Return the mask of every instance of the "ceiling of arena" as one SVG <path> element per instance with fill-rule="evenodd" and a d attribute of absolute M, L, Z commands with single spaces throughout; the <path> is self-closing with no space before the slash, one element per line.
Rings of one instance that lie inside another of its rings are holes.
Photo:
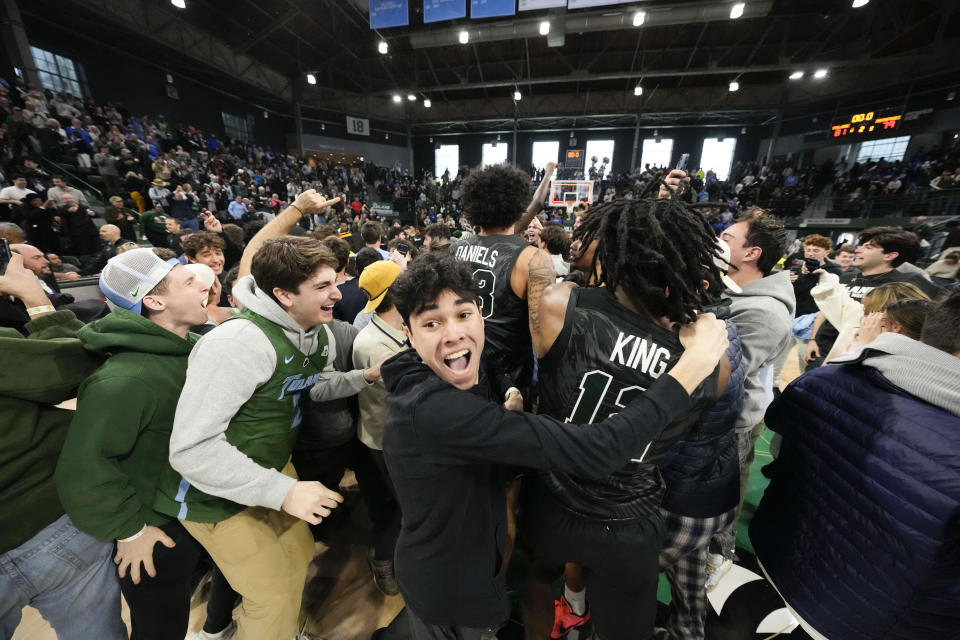
<path fill-rule="evenodd" d="M 729 20 L 730 2 L 694 0 L 656 0 L 577 11 L 556 10 L 519 13 L 516 17 L 423 24 L 419 0 L 412 0 L 411 26 L 372 32 L 365 0 L 189 0 L 185 10 L 177 10 L 166 0 L 31 0 L 20 5 L 29 28 L 71 29 L 190 78 L 212 85 L 288 115 L 296 99 L 308 106 L 436 129 L 494 128 L 517 118 L 541 128 L 566 127 L 573 118 L 584 126 L 616 126 L 622 122 L 656 124 L 763 123 L 780 113 L 790 116 L 876 93 L 883 96 L 948 87 L 960 83 L 960 4 L 954 0 L 876 0 L 856 10 L 848 0 L 747 0 L 743 18 Z M 642 27 L 631 26 L 636 9 L 647 12 Z M 461 46 L 456 37 L 463 28 L 471 33 L 470 43 Z M 549 36 L 537 31 L 542 20 L 552 22 Z M 390 45 L 387 56 L 376 51 L 381 38 Z M 814 70 L 828 69 L 826 79 L 813 79 Z M 787 76 L 802 69 L 805 78 L 792 81 Z M 306 73 L 316 74 L 317 85 L 306 84 Z M 739 92 L 727 90 L 733 80 L 739 82 Z M 641 97 L 633 94 L 638 82 L 644 88 Z"/>

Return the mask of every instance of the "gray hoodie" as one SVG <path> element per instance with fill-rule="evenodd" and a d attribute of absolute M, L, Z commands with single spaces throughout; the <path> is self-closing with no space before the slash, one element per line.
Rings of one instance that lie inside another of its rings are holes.
<path fill-rule="evenodd" d="M 928 403 L 960 416 L 960 386 L 957 382 L 960 378 L 960 358 L 941 350 L 896 333 L 884 332 L 860 351 L 831 361 L 828 365 L 839 365 L 859 362 L 878 371 L 895 386 Z"/>
<path fill-rule="evenodd" d="M 228 442 L 225 433 L 231 419 L 262 384 L 273 375 L 276 365 L 276 352 L 266 335 L 249 320 L 238 318 L 222 323 L 198 341 L 189 357 L 186 381 L 178 402 L 170 444 L 170 464 L 192 485 L 203 492 L 249 506 L 262 506 L 278 510 L 295 480 L 275 470 L 260 466 Z M 252 275 L 237 280 L 232 294 L 244 307 L 279 325 L 288 339 L 304 354 L 314 354 L 318 348 L 318 331 L 326 331 L 329 345 L 327 364 L 320 380 L 310 391 L 311 400 L 323 401 L 355 394 L 367 384 L 362 376 L 362 370 L 339 372 L 335 370 L 336 344 L 333 334 L 321 325 L 305 331 L 268 295 L 257 287 Z"/>
<path fill-rule="evenodd" d="M 781 271 L 742 286 L 742 293 L 735 293 L 728 290 L 724 293 L 731 298 L 731 319 L 739 330 L 746 370 L 743 407 L 735 425 L 738 430 L 751 429 L 761 421 L 768 405 L 772 400 L 772 373 L 776 363 L 780 362 L 792 346 L 792 323 L 796 306 L 796 300 L 788 271 Z"/>

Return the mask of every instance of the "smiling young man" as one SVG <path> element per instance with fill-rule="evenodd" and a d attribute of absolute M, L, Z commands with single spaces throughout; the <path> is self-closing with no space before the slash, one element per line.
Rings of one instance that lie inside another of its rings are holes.
<path fill-rule="evenodd" d="M 675 365 L 618 414 L 587 429 L 550 418 L 509 410 L 493 399 L 500 393 L 480 385 L 480 359 L 485 343 L 484 322 L 471 266 L 450 256 L 432 254 L 412 263 L 390 288 L 413 349 L 402 352 L 383 365 L 384 382 L 391 395 L 383 442 L 386 462 L 400 502 L 403 521 L 395 558 L 397 580 L 409 610 L 414 639 L 453 638 L 476 640 L 492 638 L 508 614 L 509 604 L 505 591 L 506 502 L 500 464 L 564 471 L 583 477 L 604 477 L 641 453 L 666 426 L 690 407 L 690 395 L 716 366 L 727 345 L 725 325 L 707 313 L 679 332 L 686 349 Z"/>
<path fill-rule="evenodd" d="M 919 240 L 915 233 L 891 227 L 874 227 L 863 230 L 852 265 L 860 270 L 849 270 L 839 279 L 850 297 L 859 302 L 877 286 L 893 282 L 908 282 L 915 285 L 934 301 L 945 295 L 945 290 L 932 282 L 920 272 L 915 273 L 902 270 L 903 265 L 917 259 L 920 252 Z M 808 361 L 818 362 L 830 352 L 838 335 L 838 330 L 819 313 L 813 327 L 813 335 L 807 346 L 805 357 Z"/>
<path fill-rule="evenodd" d="M 309 189 L 251 240 L 240 263 L 240 277 L 231 292 L 245 311 L 217 327 L 198 342 L 190 357 L 186 380 L 177 408 L 170 444 L 170 463 L 177 472 L 166 475 L 159 486 L 155 508 L 177 518 L 206 549 L 233 588 L 244 596 L 237 632 L 240 640 L 289 640 L 297 634 L 301 596 L 308 566 L 314 554 L 313 538 L 306 523 L 318 524 L 343 498 L 318 482 L 298 482 L 290 459 L 302 415 L 300 404 L 305 391 L 321 401 L 311 388 L 325 376 L 333 378 L 334 342 L 323 325 L 332 319 L 333 306 L 340 296 L 335 283 L 337 259 L 319 240 L 283 235 L 304 215 L 320 212 L 333 203 Z M 322 385 L 327 398 L 345 395 L 379 376 L 379 370 L 367 370 Z"/>
<path fill-rule="evenodd" d="M 188 328 L 205 320 L 208 286 L 174 260 L 162 261 L 149 249 L 135 249 L 110 259 L 100 278 L 101 291 L 117 306 L 107 317 L 86 326 L 77 333 L 86 351 L 106 360 L 80 387 L 76 411 L 55 474 L 62 505 L 80 530 L 103 541 L 116 541 L 115 559 L 121 590 L 131 609 L 132 639 L 180 640 L 187 631 L 193 574 L 202 550 L 177 520 L 153 510 L 153 497 L 163 470 L 168 467 L 167 454 L 176 403 L 186 375 L 187 358 L 197 338 Z"/>

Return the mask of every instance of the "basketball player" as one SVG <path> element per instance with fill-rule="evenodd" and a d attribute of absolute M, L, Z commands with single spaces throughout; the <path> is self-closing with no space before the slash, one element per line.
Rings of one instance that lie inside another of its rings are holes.
<path fill-rule="evenodd" d="M 510 611 L 505 586 L 505 542 L 506 512 L 499 465 L 524 465 L 541 469 L 561 469 L 579 476 L 602 477 L 645 450 L 662 429 L 690 409 L 691 396 L 714 369 L 727 344 L 725 326 L 707 313 L 680 330 L 688 349 L 652 383 L 647 393 L 636 396 L 621 412 L 588 428 L 508 409 L 480 381 L 479 366 L 484 344 L 484 324 L 478 304 L 479 292 L 469 266 L 448 255 L 433 253 L 413 262 L 390 288 L 413 350 L 404 350 L 383 364 L 383 378 L 390 395 L 383 442 L 385 459 L 404 515 L 396 553 L 396 574 L 406 606 L 413 640 L 490 640 Z"/>
<path fill-rule="evenodd" d="M 474 278 L 481 290 L 480 307 L 486 330 L 485 364 L 494 389 L 503 394 L 512 389 L 519 389 L 527 409 L 532 399 L 533 353 L 530 337 L 531 328 L 540 323 L 536 316 L 528 313 L 528 303 L 538 302 L 543 290 L 556 280 L 552 260 L 546 252 L 528 244 L 521 234 L 539 210 L 556 163 L 549 163 L 544 177 L 532 201 L 524 211 L 529 191 L 529 175 L 510 165 L 496 165 L 471 173 L 462 184 L 462 199 L 466 216 L 478 234 L 452 245 L 450 251 L 457 259 L 471 264 Z"/>
<path fill-rule="evenodd" d="M 539 358 L 540 411 L 559 420 L 581 424 L 596 423 L 616 413 L 657 381 L 683 351 L 676 332 L 677 324 L 691 321 L 708 301 L 707 289 L 721 290 L 721 275 L 714 262 L 717 244 L 708 222 L 675 199 L 620 200 L 591 209 L 577 230 L 583 246 L 593 250 L 598 287 L 578 288 L 564 282 L 550 287 L 530 309 L 530 317 L 539 316 L 538 326 L 531 326 L 533 343 Z M 601 638 L 634 640 L 651 636 L 654 622 L 662 522 L 658 509 L 665 489 L 655 462 L 676 442 L 727 384 L 730 363 L 724 355 L 718 367 L 693 394 L 691 409 L 671 424 L 644 452 L 614 474 L 595 481 L 552 470 L 527 479 L 522 496 L 523 530 L 530 543 L 541 589 L 530 591 L 526 618 L 527 638 L 560 637 L 587 615 L 585 609 L 571 610 L 571 599 L 582 601 L 583 593 L 565 593 L 552 635 L 548 625 L 554 617 L 549 595 L 542 587 L 559 576 L 565 562 L 582 564 L 590 596 L 594 628 Z"/>

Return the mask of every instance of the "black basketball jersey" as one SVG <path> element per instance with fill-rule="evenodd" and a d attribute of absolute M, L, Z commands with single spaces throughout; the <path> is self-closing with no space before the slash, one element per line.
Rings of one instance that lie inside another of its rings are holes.
<path fill-rule="evenodd" d="M 516 295 L 511 286 L 511 276 L 518 257 L 530 245 L 517 235 L 495 235 L 491 236 L 474 236 L 451 245 L 450 251 L 457 259 L 471 264 L 474 278 L 481 291 L 480 308 L 485 324 L 486 341 L 483 354 L 491 377 L 501 393 L 511 386 L 518 386 L 528 396 L 526 390 L 532 382 L 533 352 L 528 320 L 527 302 Z"/>
<path fill-rule="evenodd" d="M 623 307 L 607 288 L 577 288 L 571 292 L 563 329 L 547 355 L 539 361 L 540 411 L 559 420 L 586 425 L 600 421 L 619 411 L 666 373 L 683 352 L 678 336 Z M 716 400 L 719 368 L 694 392 L 692 410 L 671 424 L 632 461 L 609 477 L 599 480 L 580 479 L 561 472 L 540 472 L 540 478 L 563 506 L 585 517 L 605 520 L 641 517 L 655 512 L 661 503 L 664 486 L 656 463 L 698 418 L 701 411 Z"/>

